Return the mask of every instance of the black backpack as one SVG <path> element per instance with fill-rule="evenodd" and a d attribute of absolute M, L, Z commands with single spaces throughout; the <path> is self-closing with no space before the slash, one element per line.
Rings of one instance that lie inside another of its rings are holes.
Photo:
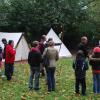
<path fill-rule="evenodd" d="M 77 59 L 75 63 L 75 74 L 77 78 L 81 78 L 85 76 L 85 60 L 83 59 Z"/>
<path fill-rule="evenodd" d="M 2 47 L 0 47 L 0 62 L 2 59 Z"/>

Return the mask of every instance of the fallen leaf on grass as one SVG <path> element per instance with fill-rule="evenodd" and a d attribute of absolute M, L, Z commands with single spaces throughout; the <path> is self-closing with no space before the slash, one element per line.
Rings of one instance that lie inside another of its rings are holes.
<path fill-rule="evenodd" d="M 14 96 L 14 93 L 10 93 L 11 96 Z"/>
<path fill-rule="evenodd" d="M 21 97 L 21 100 L 26 100 L 26 94 L 24 92 Z"/>
<path fill-rule="evenodd" d="M 42 98 L 44 98 L 44 95 L 39 96 Z"/>
<path fill-rule="evenodd" d="M 89 97 L 88 100 L 93 100 L 92 97 Z"/>
<path fill-rule="evenodd" d="M 65 92 L 67 90 L 62 90 L 62 92 Z"/>
<path fill-rule="evenodd" d="M 54 100 L 58 100 L 58 96 L 57 98 L 56 96 Z"/>
<path fill-rule="evenodd" d="M 21 100 L 26 100 L 26 97 L 22 96 L 21 95 Z"/>
<path fill-rule="evenodd" d="M 24 93 L 21 95 L 24 97 L 26 97 L 26 94 Z"/>

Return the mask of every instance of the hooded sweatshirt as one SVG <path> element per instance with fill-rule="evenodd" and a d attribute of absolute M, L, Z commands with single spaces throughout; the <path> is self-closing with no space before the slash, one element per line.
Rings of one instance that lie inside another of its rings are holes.
<path fill-rule="evenodd" d="M 96 74 L 100 74 L 100 60 L 96 60 L 99 59 L 100 59 L 100 47 L 96 47 L 93 49 L 94 55 L 92 55 L 92 58 L 96 58 L 94 59 L 90 59 L 90 65 L 92 65 L 92 72 Z"/>
<path fill-rule="evenodd" d="M 40 67 L 40 64 L 42 60 L 40 51 L 36 48 L 33 47 L 30 51 L 28 57 L 28 62 L 31 67 Z"/>

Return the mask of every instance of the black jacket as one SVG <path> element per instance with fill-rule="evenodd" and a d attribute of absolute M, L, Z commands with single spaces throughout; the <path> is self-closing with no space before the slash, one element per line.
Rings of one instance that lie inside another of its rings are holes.
<path fill-rule="evenodd" d="M 34 48 L 33 47 L 29 53 L 28 58 L 28 62 L 31 67 L 40 67 L 40 64 L 42 60 L 41 54 L 38 49 Z"/>
<path fill-rule="evenodd" d="M 86 75 L 86 71 L 88 68 L 88 62 L 84 59 L 78 59 L 74 61 L 73 64 L 73 68 L 75 71 L 75 77 L 79 79 L 84 78 Z"/>
<path fill-rule="evenodd" d="M 78 46 L 78 50 L 82 50 L 86 58 L 87 56 L 88 58 L 88 49 L 86 44 L 82 43 L 81 42 Z"/>
<path fill-rule="evenodd" d="M 0 61 L 2 61 L 2 47 L 0 45 Z"/>
<path fill-rule="evenodd" d="M 3 58 L 4 60 L 6 57 L 6 48 L 7 44 L 5 45 L 4 46 Z"/>

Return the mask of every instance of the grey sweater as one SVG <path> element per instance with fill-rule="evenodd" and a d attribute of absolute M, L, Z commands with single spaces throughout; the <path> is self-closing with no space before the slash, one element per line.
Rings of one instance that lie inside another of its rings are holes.
<path fill-rule="evenodd" d="M 50 63 L 48 67 L 56 67 L 56 62 L 59 58 L 58 51 L 53 47 L 49 47 L 45 49 L 43 53 L 43 57 L 44 56 L 47 54 L 49 57 L 49 61 Z"/>

